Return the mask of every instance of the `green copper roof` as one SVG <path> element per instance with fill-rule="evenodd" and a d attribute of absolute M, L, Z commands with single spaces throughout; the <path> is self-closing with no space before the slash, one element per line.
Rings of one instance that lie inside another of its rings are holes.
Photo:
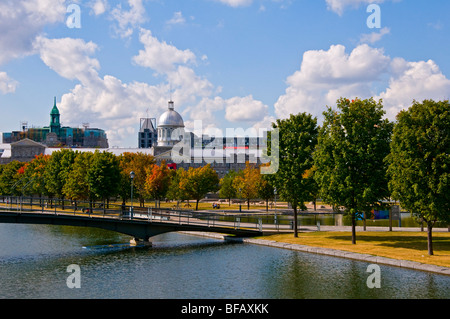
<path fill-rule="evenodd" d="M 58 115 L 60 114 L 58 109 L 56 105 L 56 96 L 54 99 L 54 105 L 50 114 L 51 115 Z"/>

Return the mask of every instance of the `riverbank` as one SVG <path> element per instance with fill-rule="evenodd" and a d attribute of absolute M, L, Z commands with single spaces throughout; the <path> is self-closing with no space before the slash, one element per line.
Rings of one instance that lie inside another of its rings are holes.
<path fill-rule="evenodd" d="M 315 231 L 299 232 L 299 238 L 294 238 L 292 233 L 271 235 L 255 238 L 239 238 L 222 234 L 191 232 L 185 233 L 192 235 L 267 246 L 351 259 L 374 263 L 437 273 L 450 276 L 450 233 L 443 231 L 434 232 L 434 241 L 435 255 L 428 257 L 426 246 L 426 233 L 410 229 L 406 231 L 394 231 L 390 232 L 369 230 L 365 232 L 357 232 L 357 245 L 351 245 L 351 233 L 344 230 L 338 231 Z"/>

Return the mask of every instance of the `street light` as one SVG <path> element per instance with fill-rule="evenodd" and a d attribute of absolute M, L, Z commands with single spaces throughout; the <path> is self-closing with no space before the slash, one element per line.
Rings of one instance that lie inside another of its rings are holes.
<path fill-rule="evenodd" d="M 130 172 L 131 186 L 131 201 L 130 214 L 130 218 L 132 218 L 133 212 L 133 182 L 135 175 L 134 171 L 132 171 Z"/>
<path fill-rule="evenodd" d="M 277 230 L 278 228 L 278 224 L 276 212 L 276 205 L 277 189 L 278 188 L 274 187 L 274 193 L 275 207 L 275 211 L 274 215 L 275 219 L 275 223 L 277 226 Z"/>

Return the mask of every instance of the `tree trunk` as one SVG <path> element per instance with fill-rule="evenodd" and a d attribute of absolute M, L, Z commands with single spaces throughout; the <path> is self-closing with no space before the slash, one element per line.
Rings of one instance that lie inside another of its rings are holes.
<path fill-rule="evenodd" d="M 294 219 L 293 223 L 294 229 L 294 237 L 296 237 L 297 239 L 298 235 L 297 216 L 297 205 L 295 204 L 293 205 L 294 213 Z"/>
<path fill-rule="evenodd" d="M 268 199 L 266 199 L 266 212 L 268 212 Z"/>
<path fill-rule="evenodd" d="M 247 199 L 247 205 L 249 211 L 250 202 L 250 199 Z"/>
<path fill-rule="evenodd" d="M 356 244 L 356 213 L 354 212 L 351 213 L 352 223 L 352 244 Z"/>
<path fill-rule="evenodd" d="M 427 241 L 428 253 L 429 255 L 433 255 L 433 251 L 432 236 L 432 231 L 433 223 L 431 222 L 427 222 Z"/>
<path fill-rule="evenodd" d="M 199 199 L 197 199 L 196 202 L 196 210 L 198 210 Z"/>

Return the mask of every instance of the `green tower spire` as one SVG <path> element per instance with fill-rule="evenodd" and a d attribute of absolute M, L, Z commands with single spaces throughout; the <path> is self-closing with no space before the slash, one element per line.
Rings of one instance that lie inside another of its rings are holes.
<path fill-rule="evenodd" d="M 54 105 L 51 111 L 50 115 L 51 119 L 50 126 L 51 132 L 55 132 L 59 137 L 60 126 L 61 128 L 60 121 L 60 114 L 58 109 L 56 105 L 56 97 L 54 97 Z"/>

